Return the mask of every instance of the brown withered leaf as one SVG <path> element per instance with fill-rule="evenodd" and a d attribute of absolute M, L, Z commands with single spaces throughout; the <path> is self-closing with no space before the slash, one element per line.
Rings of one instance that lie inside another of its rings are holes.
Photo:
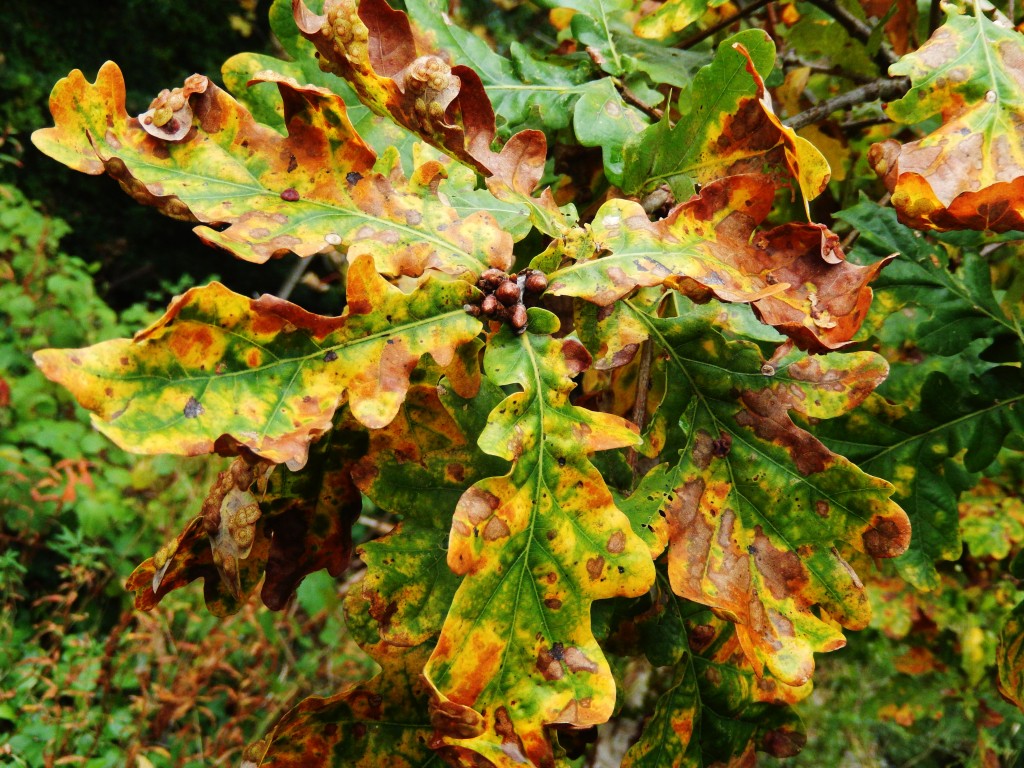
<path fill-rule="evenodd" d="M 214 615 L 223 616 L 236 612 L 262 578 L 270 544 L 260 523 L 260 511 L 252 491 L 255 484 L 257 493 L 265 480 L 266 465 L 262 463 L 251 464 L 240 456 L 216 479 L 203 503 L 202 513 L 191 521 L 179 536 L 137 567 L 126 582 L 126 588 L 135 593 L 135 608 L 150 611 L 168 594 L 200 578 L 204 579 L 204 596 L 207 607 Z"/>
<path fill-rule="evenodd" d="M 352 469 L 367 450 L 367 435 L 350 416 L 325 434 L 311 447 L 308 462 L 301 472 L 291 472 L 280 466 L 271 476 L 260 505 L 266 514 L 265 527 L 270 543 L 261 597 L 265 605 L 272 610 L 282 609 L 303 578 L 311 573 L 325 568 L 332 577 L 339 577 L 348 567 L 353 548 L 351 529 L 361 512 L 362 498 L 353 482 Z"/>
<path fill-rule="evenodd" d="M 405 13 L 393 9 L 383 0 L 326 0 L 323 15 L 315 14 L 300 0 L 293 0 L 293 11 L 300 30 L 316 46 L 321 58 L 321 67 L 347 80 L 367 106 L 421 136 L 424 140 L 489 176 L 494 176 L 515 191 L 529 196 L 538 183 L 547 157 L 545 134 L 536 130 L 525 130 L 513 135 L 498 153 L 490 149 L 496 135 L 494 111 L 477 72 L 462 64 L 451 65 L 441 53 L 420 51 Z"/>

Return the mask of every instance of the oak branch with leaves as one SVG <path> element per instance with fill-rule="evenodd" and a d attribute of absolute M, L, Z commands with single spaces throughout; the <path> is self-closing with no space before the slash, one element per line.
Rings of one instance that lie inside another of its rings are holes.
<path fill-rule="evenodd" d="M 75 170 L 112 176 L 136 200 L 193 225 L 201 240 L 251 262 L 329 254 L 344 265 L 344 312 L 322 317 L 274 295 L 246 298 L 217 283 L 189 290 L 135 338 L 36 354 L 37 365 L 93 412 L 95 427 L 131 452 L 234 456 L 180 536 L 136 569 L 128 584 L 142 610 L 200 577 L 210 611 L 230 614 L 257 589 L 268 608 L 282 609 L 305 574 L 366 568 L 344 602 L 349 631 L 382 668 L 377 677 L 330 697 L 306 699 L 245 753 L 245 766 L 577 766 L 581 737 L 616 714 L 624 658 L 639 655 L 670 672 L 642 733 L 621 760 L 628 766 L 748 765 L 756 750 L 792 756 L 805 740 L 792 706 L 809 693 L 816 654 L 837 649 L 872 619 L 866 580 L 889 558 L 908 582 L 927 586 L 939 561 L 958 556 L 957 485 L 937 467 L 966 445 L 970 472 L 991 465 L 1005 436 L 1021 428 L 1019 366 L 994 362 L 979 374 L 995 382 L 929 412 L 928 397 L 951 381 L 939 366 L 901 407 L 875 393 L 891 367 L 879 350 L 886 320 L 911 304 L 934 314 L 919 330 L 954 326 L 1021 344 L 1020 320 L 992 295 L 983 263 L 966 287 L 886 209 L 864 201 L 837 214 L 862 233 L 864 259 L 848 261 L 838 235 L 812 219 L 813 203 L 854 160 L 815 124 L 797 134 L 775 109 L 799 115 L 820 84 L 812 70 L 776 60 L 777 41 L 803 56 L 795 32 L 750 28 L 691 38 L 721 13 L 693 0 L 544 0 L 557 51 L 513 41 L 502 55 L 452 21 L 436 0 L 408 0 L 402 12 L 379 0 L 275 1 L 270 17 L 287 59 L 241 53 L 223 67 L 227 92 L 200 74 L 161 94 L 138 119 L 127 115 L 122 72 L 107 62 L 92 83 L 77 69 L 57 84 L 50 99 L 55 125 L 33 135 L 37 148 Z M 852 63 L 911 90 L 886 106 L 889 118 L 910 125 L 939 116 L 942 125 L 905 144 L 893 129 L 868 152 L 904 225 L 934 229 L 1022 229 L 1024 49 L 1020 35 L 983 16 L 950 10 L 950 18 L 915 52 L 903 26 L 886 25 L 885 54 L 907 53 L 885 76 L 870 57 Z M 1022 701 L 1021 620 L 1008 623 L 1000 658 L 1006 695 Z M 365 498 L 400 523 L 357 547 L 352 534 Z M 743 27 L 765 4 L 732 19 Z M 969 346 L 946 338 L 947 357 Z"/>

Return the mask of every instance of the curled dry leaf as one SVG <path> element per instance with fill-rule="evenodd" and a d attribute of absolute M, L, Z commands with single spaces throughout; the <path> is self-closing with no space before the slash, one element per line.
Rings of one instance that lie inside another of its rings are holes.
<path fill-rule="evenodd" d="M 265 484 L 269 466 L 261 462 L 253 463 L 239 456 L 225 472 L 219 474 L 203 503 L 202 514 L 192 520 L 179 536 L 137 567 L 126 582 L 126 588 L 135 593 L 135 607 L 140 610 L 151 610 L 169 593 L 199 578 L 204 579 L 204 595 L 207 608 L 217 616 L 226 616 L 237 611 L 262 578 L 270 544 L 260 521 L 260 512 L 253 486 L 258 494 Z"/>
<path fill-rule="evenodd" d="M 925 45 L 890 68 L 890 74 L 910 76 L 913 86 L 904 98 L 885 107 L 890 117 L 904 123 L 916 123 L 938 114 L 943 119 L 940 127 L 918 140 L 904 144 L 892 139 L 871 146 L 869 160 L 888 188 L 901 223 L 920 229 L 973 229 L 999 232 L 1024 229 L 1024 84 L 1024 38 L 1019 32 L 1002 28 L 982 15 L 964 16 L 953 13 Z"/>

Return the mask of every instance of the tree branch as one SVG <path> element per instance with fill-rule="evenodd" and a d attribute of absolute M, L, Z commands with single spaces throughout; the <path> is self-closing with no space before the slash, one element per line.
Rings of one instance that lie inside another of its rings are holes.
<path fill-rule="evenodd" d="M 858 87 L 820 103 L 783 121 L 786 126 L 797 130 L 822 120 L 837 110 L 847 109 L 862 103 L 879 99 L 890 100 L 901 97 L 910 89 L 910 82 L 908 78 L 882 78 Z"/>

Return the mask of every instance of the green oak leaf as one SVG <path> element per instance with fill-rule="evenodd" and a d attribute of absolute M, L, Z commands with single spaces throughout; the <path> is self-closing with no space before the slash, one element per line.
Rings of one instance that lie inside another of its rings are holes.
<path fill-rule="evenodd" d="M 499 388 L 485 379 L 475 397 L 460 398 L 445 379 L 437 387 L 421 385 L 411 389 L 397 417 L 387 427 L 372 432 L 369 451 L 354 473 L 359 487 L 378 507 L 402 516 L 401 522 L 387 535 L 361 546 L 359 552 L 368 569 L 361 588 L 382 639 L 403 646 L 417 645 L 438 634 L 460 580 L 448 567 L 446 553 L 451 517 L 463 492 L 481 478 L 507 471 L 508 462 L 479 450 L 475 439 L 483 431 L 489 413 L 503 397 Z"/>
<path fill-rule="evenodd" d="M 493 410 L 478 443 L 484 451 L 513 462 L 510 474 L 481 479 L 464 493 L 455 511 L 447 562 L 463 578 L 425 673 L 436 696 L 435 714 L 444 743 L 504 764 L 510 759 L 542 764 L 553 758 L 543 726 L 556 723 L 582 727 L 606 721 L 613 711 L 614 683 L 609 666 L 591 630 L 591 602 L 599 598 L 642 595 L 653 581 L 653 566 L 646 548 L 615 505 L 602 477 L 588 459 L 588 453 L 638 443 L 635 428 L 621 418 L 569 405 L 574 377 L 590 366 L 590 357 L 577 340 L 551 338 L 559 323 L 549 312 L 531 308 L 528 332 L 516 337 L 507 327 L 491 338 L 485 357 L 486 374 L 496 385 L 520 387 Z"/>
<path fill-rule="evenodd" d="M 346 395 L 354 418 L 371 429 L 385 426 L 397 414 L 409 384 L 409 375 L 420 357 L 429 353 L 441 366 L 452 362 L 456 348 L 476 338 L 482 324 L 462 309 L 478 292 L 461 281 L 442 282 L 431 278 L 409 295 L 377 276 L 371 258 L 362 256 L 351 265 L 348 275 L 348 302 L 345 314 L 333 318 L 316 315 L 268 294 L 255 300 L 233 293 L 218 283 L 192 289 L 176 299 L 162 318 L 133 338 L 112 340 L 79 350 L 42 350 L 34 358 L 47 377 L 69 388 L 83 407 L 93 411 L 93 425 L 125 449 L 141 453 L 201 454 L 241 445 L 267 460 L 299 469 L 305 464 L 309 443 L 332 426 L 332 418 Z"/>
<path fill-rule="evenodd" d="M 671 381 L 656 417 L 667 426 L 663 455 L 672 459 L 648 473 L 622 507 L 657 556 L 667 547 L 672 589 L 679 595 L 711 607 L 734 622 L 740 643 L 758 673 L 766 668 L 783 683 L 801 686 L 813 673 L 813 653 L 841 648 L 845 641 L 836 623 L 849 628 L 863 628 L 871 617 L 863 586 L 837 548 L 849 546 L 877 557 L 894 557 L 906 549 L 911 531 L 905 513 L 889 500 L 891 485 L 866 474 L 792 422 L 790 412 L 812 419 L 831 418 L 857 406 L 886 375 L 885 361 L 873 353 L 835 354 L 811 357 L 796 354 L 767 364 L 755 344 L 726 341 L 705 319 L 686 317 L 663 319 L 637 312 L 656 348 L 655 372 Z M 814 607 L 823 608 L 834 621 L 822 621 Z"/>
<path fill-rule="evenodd" d="M 1007 435 L 1024 429 L 1020 403 L 1024 401 L 1019 368 L 1001 365 L 975 379 L 976 392 L 956 385 L 944 372 L 932 371 L 920 389 L 919 401 L 904 405 L 892 405 L 879 394 L 868 399 L 856 412 L 816 427 L 815 432 L 830 448 L 842 452 L 866 471 L 889 480 L 895 487 L 894 498 L 909 515 L 914 531 L 908 551 L 894 561 L 902 576 L 920 588 L 929 589 L 939 586 L 936 560 L 956 560 L 962 551 L 957 503 L 959 496 L 977 483 L 978 473 L 990 465 Z"/>
<path fill-rule="evenodd" d="M 794 185 L 800 190 L 809 217 L 808 203 L 824 190 L 831 174 L 827 161 L 813 145 L 779 122 L 761 76 L 771 70 L 776 53 L 771 39 L 761 30 L 746 30 L 730 38 L 718 48 L 714 60 L 694 76 L 691 88 L 679 97 L 680 118 L 672 126 L 667 117 L 633 137 L 624 147 L 626 170 L 622 185 L 627 194 L 644 194 L 666 183 L 677 201 L 687 200 L 701 185 L 737 174 L 768 174 L 776 187 Z"/>

